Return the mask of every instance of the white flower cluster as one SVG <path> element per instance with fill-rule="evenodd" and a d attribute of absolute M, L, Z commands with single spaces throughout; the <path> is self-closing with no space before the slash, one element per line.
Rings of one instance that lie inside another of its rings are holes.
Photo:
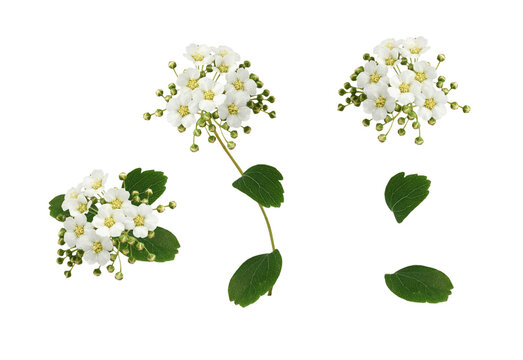
<path fill-rule="evenodd" d="M 105 265 L 110 259 L 110 254 L 113 250 L 113 238 L 117 238 L 132 231 L 133 236 L 137 238 L 144 238 L 157 227 L 158 219 L 150 205 L 142 203 L 138 206 L 131 203 L 131 194 L 123 188 L 113 188 L 105 189 L 107 174 L 100 170 L 94 170 L 82 183 L 68 191 L 62 204 L 62 209 L 69 212 L 71 216 L 66 218 L 64 224 L 65 232 L 63 236 L 65 243 L 71 248 L 82 249 L 84 260 L 91 264 Z M 99 202 L 100 206 L 93 206 Z"/>
<path fill-rule="evenodd" d="M 358 106 L 362 105 L 365 112 L 371 114 L 372 120 L 378 121 L 391 122 L 390 130 L 397 118 L 398 125 L 406 125 L 398 130 L 399 135 L 404 135 L 407 123 L 412 120 L 413 128 L 420 129 L 420 118 L 432 125 L 446 114 L 448 103 L 452 109 L 462 108 L 464 112 L 470 112 L 470 107 L 448 102 L 447 96 L 450 90 L 458 88 L 456 83 L 450 83 L 450 89 L 444 87 L 445 77 L 436 75 L 439 64 L 446 59 L 442 53 L 437 56 L 438 64 L 434 67 L 428 62 L 419 58 L 429 49 L 426 38 L 416 37 L 403 40 L 387 39 L 374 48 L 374 58 L 368 54 L 364 54 L 365 65 L 358 67 L 352 75 L 351 80 L 356 81 L 356 87 L 346 82 L 344 88 L 339 90 L 340 95 L 350 94 L 346 99 L 347 105 L 339 104 L 338 108 L 341 112 L 345 107 L 351 104 Z M 416 139 L 417 145 L 424 142 L 420 134 Z M 379 123 L 375 126 L 378 131 L 383 130 L 383 123 Z M 382 142 L 386 140 L 386 134 L 382 134 L 377 138 Z M 365 119 L 362 124 L 369 126 L 371 120 Z M 404 113 L 407 118 L 397 116 Z"/>
<path fill-rule="evenodd" d="M 166 99 L 166 108 L 157 110 L 153 115 L 160 116 L 166 115 L 166 120 L 182 132 L 196 124 L 207 131 L 209 136 L 209 142 L 214 142 L 219 135 L 216 131 L 216 127 L 229 132 L 232 138 L 237 138 L 237 128 L 243 127 L 245 133 L 250 133 L 250 127 L 242 125 L 250 118 L 252 113 L 266 112 L 272 119 L 276 113 L 268 111 L 268 105 L 264 104 L 264 99 L 271 103 L 275 100 L 266 89 L 258 93 L 258 89 L 262 88 L 263 84 L 255 74 L 250 73 L 247 69 L 251 63 L 247 61 L 240 63 L 240 56 L 227 46 L 211 47 L 204 45 L 191 44 L 187 47 L 184 56 L 192 62 L 193 66 L 185 69 L 178 74 L 175 62 L 170 62 L 169 67 L 174 70 L 177 77 L 176 83 L 169 84 L 170 95 L 164 96 L 163 90 L 158 90 L 156 94 Z M 198 146 L 194 143 L 194 138 L 201 135 L 201 130 L 196 128 L 193 133 L 193 141 L 192 151 L 198 151 Z M 151 113 L 144 113 L 144 118 L 149 121 Z M 229 148 L 234 148 L 233 141 L 228 141 Z"/>

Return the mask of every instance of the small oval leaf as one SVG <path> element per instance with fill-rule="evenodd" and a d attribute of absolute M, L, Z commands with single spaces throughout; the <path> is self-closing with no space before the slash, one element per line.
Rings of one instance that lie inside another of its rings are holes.
<path fill-rule="evenodd" d="M 143 238 L 138 238 L 137 240 L 143 243 L 147 250 L 139 251 L 133 248 L 133 252 L 127 255 L 132 256 L 139 261 L 147 261 L 148 252 L 155 255 L 155 262 L 164 262 L 173 260 L 178 252 L 180 245 L 174 234 L 164 228 L 158 227 L 154 230 L 155 235 L 151 240 L 147 237 Z M 130 235 L 132 235 L 131 231 Z"/>
<path fill-rule="evenodd" d="M 70 214 L 68 210 L 64 211 L 62 208 L 62 205 L 65 199 L 65 194 L 62 194 L 55 197 L 49 202 L 49 206 L 50 216 L 54 218 L 59 221 L 64 222 L 66 218 L 70 216 Z"/>
<path fill-rule="evenodd" d="M 388 207 L 393 212 L 397 222 L 400 223 L 428 196 L 431 182 L 424 176 L 412 174 L 405 177 L 405 173 L 401 172 L 392 177 L 387 184 L 385 191 L 385 199 Z"/>
<path fill-rule="evenodd" d="M 273 287 L 277 280 L 281 271 L 282 263 L 282 257 L 277 249 L 271 253 L 254 256 L 243 263 L 238 269 L 232 277 L 230 281 L 228 291 L 230 301 L 234 301 L 235 304 L 245 307 L 257 301 L 263 295 L 269 291 Z"/>
<path fill-rule="evenodd" d="M 283 192 L 284 193 L 283 187 L 280 182 L 283 178 L 282 174 L 274 167 L 266 165 L 255 165 L 244 172 L 242 176 L 233 183 L 233 187 L 243 192 L 264 207 L 279 207 L 284 200 Z"/>
<path fill-rule="evenodd" d="M 164 173 L 159 171 L 149 170 L 142 172 L 140 167 L 128 173 L 122 187 L 131 193 L 134 191 L 138 191 L 141 198 L 147 198 L 146 190 L 150 189 L 154 192 L 149 197 L 149 204 L 152 204 L 162 195 L 166 188 L 167 177 Z"/>
<path fill-rule="evenodd" d="M 447 301 L 448 297 L 451 293 L 453 286 L 449 278 L 442 272 L 436 269 L 419 265 L 414 265 L 403 268 L 392 274 L 385 274 L 385 281 L 388 288 L 397 296 L 411 302 L 430 303 L 437 303 Z"/>

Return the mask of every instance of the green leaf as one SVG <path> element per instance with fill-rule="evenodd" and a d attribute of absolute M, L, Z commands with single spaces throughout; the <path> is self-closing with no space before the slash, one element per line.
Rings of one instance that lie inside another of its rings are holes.
<path fill-rule="evenodd" d="M 158 226 L 154 231 L 155 235 L 152 239 L 147 238 L 138 238 L 137 241 L 142 242 L 148 251 L 156 256 L 155 262 L 164 262 L 173 260 L 178 252 L 180 245 L 176 237 L 169 231 Z M 139 261 L 147 261 L 148 252 L 144 250 L 140 251 L 133 247 L 131 255 Z"/>
<path fill-rule="evenodd" d="M 240 306 L 245 307 L 257 301 L 263 295 L 269 291 L 274 285 L 280 274 L 282 265 L 282 259 L 278 250 L 275 250 L 271 253 L 254 256 L 243 263 L 234 274 L 231 279 L 228 287 L 229 299 Z"/>
<path fill-rule="evenodd" d="M 400 223 L 428 196 L 431 182 L 424 176 L 413 174 L 405 177 L 405 173 L 401 172 L 391 178 L 388 183 L 385 190 L 385 200 L 390 210 L 393 212 L 397 222 Z"/>
<path fill-rule="evenodd" d="M 142 172 L 140 167 L 127 174 L 126 180 L 124 182 L 122 187 L 131 193 L 134 191 L 138 191 L 141 198 L 145 198 L 148 196 L 144 193 L 147 189 L 151 189 L 153 193 L 149 198 L 149 204 L 152 204 L 162 195 L 166 188 L 167 177 L 162 172 L 151 170 L 149 170 Z"/>
<path fill-rule="evenodd" d="M 243 192 L 264 207 L 279 207 L 284 200 L 283 194 L 284 192 L 283 188 L 280 182 L 283 178 L 282 174 L 274 167 L 266 165 L 255 165 L 244 172 L 242 176 L 233 183 L 233 187 Z"/>
<path fill-rule="evenodd" d="M 65 198 L 65 194 L 61 194 L 53 198 L 49 203 L 50 216 L 54 218 L 59 221 L 64 222 L 66 218 L 70 216 L 69 210 L 65 211 L 62 208 L 62 203 L 64 202 Z"/>
<path fill-rule="evenodd" d="M 419 265 L 413 265 L 399 270 L 393 274 L 386 274 L 385 279 L 386 285 L 395 295 L 408 301 L 424 303 L 437 303 L 447 301 L 448 297 L 451 293 L 453 286 L 449 278 L 442 272 L 432 268 Z"/>

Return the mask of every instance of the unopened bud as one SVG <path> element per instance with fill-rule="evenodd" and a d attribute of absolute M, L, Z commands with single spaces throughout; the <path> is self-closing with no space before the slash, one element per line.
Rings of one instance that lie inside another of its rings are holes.
<path fill-rule="evenodd" d="M 420 127 L 420 123 L 417 121 L 416 121 L 412 123 L 412 127 L 415 129 L 419 129 Z"/>
<path fill-rule="evenodd" d="M 190 148 L 190 149 L 192 152 L 196 152 L 199 151 L 199 146 L 196 144 L 192 144 Z"/>
<path fill-rule="evenodd" d="M 232 150 L 236 147 L 236 143 L 232 141 L 228 141 L 230 142 L 227 142 L 227 145 L 228 149 Z"/>
<path fill-rule="evenodd" d="M 434 118 L 430 118 L 428 121 L 428 124 L 433 125 L 437 124 L 436 123 L 436 120 Z"/>
<path fill-rule="evenodd" d="M 382 131 L 383 129 L 383 124 L 381 123 L 377 123 L 376 126 L 376 130 L 378 131 Z"/>
<path fill-rule="evenodd" d="M 117 272 L 115 275 L 115 279 L 120 280 L 124 279 L 123 278 L 123 273 L 121 272 Z"/>
<path fill-rule="evenodd" d="M 417 145 L 422 145 L 424 142 L 424 140 L 420 137 L 416 137 L 415 142 Z"/>
<path fill-rule="evenodd" d="M 367 127 L 370 126 L 371 120 L 369 119 L 363 119 L 362 122 L 363 126 Z"/>
<path fill-rule="evenodd" d="M 158 205 L 157 209 L 156 209 L 159 213 L 163 213 L 165 211 L 165 207 L 162 205 Z"/>
<path fill-rule="evenodd" d="M 162 89 L 158 89 L 156 92 L 156 96 L 160 97 L 163 96 L 163 91 Z"/>
<path fill-rule="evenodd" d="M 101 274 L 101 270 L 98 268 L 97 268 L 93 270 L 93 274 L 96 276 L 100 276 Z"/>
<path fill-rule="evenodd" d="M 151 114 L 147 112 L 143 114 L 144 121 L 145 120 L 150 120 L 151 118 Z"/>
<path fill-rule="evenodd" d="M 170 201 L 169 204 L 169 208 L 173 209 L 176 208 L 177 204 L 175 201 Z"/>
<path fill-rule="evenodd" d="M 457 89 L 458 87 L 458 86 L 457 82 L 452 82 L 450 85 L 451 89 Z"/>
<path fill-rule="evenodd" d="M 208 137 L 208 142 L 210 143 L 214 143 L 216 141 L 216 137 L 211 135 L 211 136 Z"/>
<path fill-rule="evenodd" d="M 471 107 L 469 105 L 465 105 L 464 107 L 463 105 L 463 112 L 465 113 L 469 113 L 471 111 Z"/>
<path fill-rule="evenodd" d="M 155 261 L 156 257 L 156 255 L 151 253 L 149 255 L 148 253 L 147 260 L 151 262 Z"/>
<path fill-rule="evenodd" d="M 158 117 L 162 117 L 163 115 L 163 110 L 159 109 L 157 109 L 155 113 L 156 116 Z"/>
<path fill-rule="evenodd" d="M 399 130 L 398 128 L 398 133 L 400 136 L 404 136 L 406 133 L 405 129 L 401 128 Z"/>
<path fill-rule="evenodd" d="M 440 54 L 437 56 L 437 60 L 440 62 L 441 62 L 445 61 L 445 57 L 446 58 L 444 54 Z"/>
<path fill-rule="evenodd" d="M 179 125 L 178 128 L 177 128 L 180 133 L 182 133 L 186 131 L 186 129 L 183 125 Z"/>
<path fill-rule="evenodd" d="M 385 134 L 381 134 L 378 136 L 378 140 L 383 143 L 384 142 L 386 141 L 386 136 Z"/>
<path fill-rule="evenodd" d="M 70 278 L 72 274 L 71 271 L 64 271 L 64 274 L 66 278 Z"/>
<path fill-rule="evenodd" d="M 144 249 L 145 245 L 141 242 L 137 242 L 136 245 L 136 249 L 140 251 L 142 251 Z"/>
<path fill-rule="evenodd" d="M 108 265 L 106 268 L 109 273 L 110 273 L 114 272 L 115 268 L 113 265 Z"/>
<path fill-rule="evenodd" d="M 119 179 L 123 181 L 126 180 L 127 176 L 128 175 L 124 172 L 121 172 L 119 175 Z"/>
<path fill-rule="evenodd" d="M 168 63 L 168 67 L 172 69 L 176 68 L 177 64 L 175 63 L 177 62 L 171 61 Z"/>

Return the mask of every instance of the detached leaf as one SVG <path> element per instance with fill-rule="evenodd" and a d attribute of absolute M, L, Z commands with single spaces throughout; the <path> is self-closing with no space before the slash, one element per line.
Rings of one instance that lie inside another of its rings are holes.
<path fill-rule="evenodd" d="M 151 170 L 149 170 L 142 172 L 140 167 L 127 174 L 127 178 L 124 182 L 123 187 L 131 193 L 134 191 L 138 191 L 141 198 L 145 198 L 148 196 L 144 193 L 147 189 L 151 189 L 153 193 L 149 198 L 149 204 L 152 204 L 162 195 L 166 188 L 167 176 L 162 172 Z"/>
<path fill-rule="evenodd" d="M 53 198 L 49 203 L 50 216 L 54 218 L 59 221 L 64 222 L 66 218 L 70 216 L 69 210 L 65 211 L 62 208 L 62 203 L 64 202 L 65 198 L 65 194 L 61 194 Z"/>
<path fill-rule="evenodd" d="M 158 226 L 154 231 L 155 235 L 153 239 L 145 238 L 138 238 L 137 240 L 143 243 L 149 252 L 156 255 L 155 262 L 164 262 L 173 260 L 178 252 L 180 245 L 176 237 L 169 231 Z M 145 250 L 139 251 L 134 248 L 132 250 L 132 256 L 139 261 L 148 261 L 147 258 L 148 253 Z"/>
<path fill-rule="evenodd" d="M 389 209 L 393 212 L 397 222 L 400 223 L 428 196 L 431 182 L 424 176 L 413 174 L 405 177 L 405 173 L 401 172 L 391 178 L 388 183 L 385 190 L 385 199 Z"/>
<path fill-rule="evenodd" d="M 238 189 L 250 197 L 264 207 L 279 207 L 284 200 L 283 194 L 284 192 L 283 188 L 280 182 L 283 178 L 282 174 L 274 167 L 266 165 L 255 165 L 244 172 L 242 176 L 232 184 L 234 188 Z"/>
<path fill-rule="evenodd" d="M 453 286 L 449 278 L 442 272 L 432 268 L 419 265 L 413 265 L 399 270 L 393 274 L 386 274 L 385 279 L 386 285 L 395 295 L 408 301 L 424 303 L 437 303 L 447 301 L 448 297 L 451 293 Z"/>
<path fill-rule="evenodd" d="M 229 299 L 240 306 L 245 307 L 257 301 L 263 295 L 269 291 L 273 287 L 277 280 L 281 271 L 282 263 L 282 259 L 278 250 L 274 250 L 272 253 L 264 254 L 255 256 L 249 259 L 242 264 L 231 278 L 228 289 Z"/>

